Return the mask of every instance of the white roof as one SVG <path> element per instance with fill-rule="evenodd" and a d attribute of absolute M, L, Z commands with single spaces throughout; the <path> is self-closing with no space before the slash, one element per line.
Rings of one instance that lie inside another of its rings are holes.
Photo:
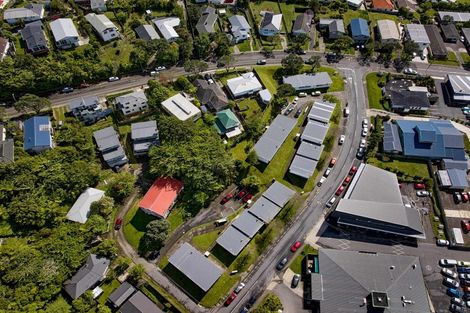
<path fill-rule="evenodd" d="M 378 20 L 377 22 L 377 26 L 379 30 L 381 38 L 385 40 L 390 39 L 400 40 L 400 37 L 396 23 L 392 20 L 384 19 L 386 20 Z"/>
<path fill-rule="evenodd" d="M 409 36 L 411 40 L 417 43 L 430 44 L 430 41 L 426 31 L 424 25 L 420 24 L 407 24 L 406 27 Z"/>
<path fill-rule="evenodd" d="M 71 18 L 60 18 L 56 20 L 51 22 L 50 23 L 50 27 L 54 37 L 56 41 L 59 41 L 66 38 L 73 37 L 79 37 L 77 30 Z"/>
<path fill-rule="evenodd" d="M 356 6 L 360 6 L 362 4 L 363 0 L 347 0 L 347 2 Z"/>
<path fill-rule="evenodd" d="M 105 194 L 105 192 L 101 190 L 93 188 L 87 188 L 79 197 L 74 204 L 67 214 L 67 219 L 73 221 L 84 224 L 87 221 L 91 206 L 92 203 L 100 200 Z"/>
<path fill-rule="evenodd" d="M 102 14 L 98 15 L 94 13 L 90 13 L 85 16 L 85 18 L 93 27 L 97 32 L 101 33 L 107 29 L 108 29 L 112 28 L 117 29 L 117 28 L 109 19 L 106 15 Z"/>
<path fill-rule="evenodd" d="M 179 120 L 184 121 L 189 119 L 199 114 L 200 110 L 185 97 L 179 93 L 162 102 L 162 106 L 169 112 L 179 119 Z"/>
<path fill-rule="evenodd" d="M 262 86 L 258 79 L 256 77 L 253 72 L 245 73 L 238 77 L 227 80 L 227 85 L 233 95 L 243 94 L 247 93 L 251 91 L 261 90 Z"/>
<path fill-rule="evenodd" d="M 25 7 L 19 8 L 10 8 L 4 11 L 4 18 L 5 20 L 12 19 L 22 19 L 26 18 L 37 17 L 42 18 L 43 16 L 43 5 L 41 4 L 30 4 Z"/>
<path fill-rule="evenodd" d="M 272 98 L 272 96 L 268 89 L 264 89 L 259 92 L 260 99 L 261 97 L 262 101 L 266 102 L 270 102 Z"/>
<path fill-rule="evenodd" d="M 170 17 L 166 18 L 152 20 L 164 38 L 168 40 L 171 39 L 178 38 L 179 36 L 175 30 L 174 28 L 180 25 L 180 19 L 176 17 Z"/>
<path fill-rule="evenodd" d="M 449 74 L 448 77 L 449 82 L 453 91 L 453 96 L 454 100 L 459 100 L 466 101 L 470 100 L 470 76 L 461 75 Z"/>

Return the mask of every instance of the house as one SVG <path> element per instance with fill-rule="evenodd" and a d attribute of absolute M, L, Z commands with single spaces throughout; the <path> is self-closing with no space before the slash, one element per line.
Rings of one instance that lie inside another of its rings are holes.
<path fill-rule="evenodd" d="M 203 11 L 195 27 L 198 33 L 198 34 L 213 33 L 215 32 L 214 26 L 217 20 L 218 16 L 216 12 L 216 9 L 210 6 L 207 6 Z"/>
<path fill-rule="evenodd" d="M 179 93 L 162 102 L 162 107 L 170 114 L 182 121 L 185 121 L 190 119 L 194 121 L 201 117 L 201 110 L 197 107 L 183 95 Z"/>
<path fill-rule="evenodd" d="M 78 32 L 71 18 L 60 18 L 53 21 L 49 24 L 54 37 L 56 46 L 60 49 L 66 49 L 79 46 L 80 45 Z"/>
<path fill-rule="evenodd" d="M 272 96 L 268 89 L 264 89 L 260 91 L 258 95 L 262 103 L 267 105 L 268 104 L 271 102 L 272 98 Z"/>
<path fill-rule="evenodd" d="M 120 310 L 121 313 L 146 313 L 150 312 L 155 313 L 164 313 L 159 307 L 140 291 L 135 292 L 122 306 Z"/>
<path fill-rule="evenodd" d="M 10 163 L 14 162 L 14 140 L 11 138 L 7 139 L 6 136 L 6 130 L 4 126 L 0 124 L 0 163 Z"/>
<path fill-rule="evenodd" d="M 351 7 L 353 8 L 357 8 L 361 7 L 362 3 L 363 5 L 363 0 L 347 0 L 347 4 Z"/>
<path fill-rule="evenodd" d="M 91 96 L 89 97 L 83 97 L 74 99 L 70 102 L 68 106 L 71 113 L 78 119 L 86 124 L 92 124 L 108 116 L 112 113 L 112 109 L 108 109 L 104 110 L 96 96 Z"/>
<path fill-rule="evenodd" d="M 220 135 L 224 135 L 228 138 L 231 138 L 241 134 L 243 130 L 241 123 L 235 114 L 229 109 L 225 109 L 225 110 L 217 112 L 215 120 L 214 127 L 219 134 Z"/>
<path fill-rule="evenodd" d="M 159 144 L 159 133 L 157 127 L 157 123 L 154 119 L 150 121 L 135 123 L 131 123 L 131 137 L 133 145 L 133 151 L 136 156 L 146 155 L 151 147 Z"/>
<path fill-rule="evenodd" d="M 144 91 L 136 91 L 125 95 L 119 96 L 115 98 L 115 102 L 116 106 L 125 116 L 142 112 L 148 108 L 148 101 Z"/>
<path fill-rule="evenodd" d="M 337 225 L 367 230 L 374 232 L 381 236 L 385 233 L 413 239 L 426 239 L 419 211 L 405 204 L 403 200 L 398 181 L 397 175 L 369 164 L 362 163 L 358 166 L 358 170 L 352 179 L 346 192 L 339 202 L 331 216 Z"/>
<path fill-rule="evenodd" d="M 421 51 L 422 51 L 427 48 L 430 44 L 430 40 L 428 36 L 425 28 L 424 25 L 420 24 L 408 24 L 406 25 L 405 26 L 405 35 L 407 39 L 412 41 L 416 43 Z"/>
<path fill-rule="evenodd" d="M 314 15 L 313 11 L 309 9 L 304 12 L 304 13 L 297 15 L 293 25 L 292 32 L 293 35 L 308 35 L 310 31 L 310 29 Z"/>
<path fill-rule="evenodd" d="M 84 18 L 91 24 L 95 31 L 101 38 L 105 42 L 113 40 L 119 38 L 119 33 L 117 28 L 109 19 L 106 15 L 102 14 L 89 13 Z"/>
<path fill-rule="evenodd" d="M 341 19 L 320 19 L 319 24 L 320 31 L 321 30 L 327 31 L 328 37 L 328 39 L 337 39 L 344 35 L 346 33 L 343 20 Z"/>
<path fill-rule="evenodd" d="M 11 45 L 8 39 L 3 37 L 0 37 L 0 61 L 1 61 L 6 57 L 10 50 Z"/>
<path fill-rule="evenodd" d="M 161 177 L 156 179 L 139 203 L 139 208 L 144 212 L 156 216 L 160 218 L 165 218 L 167 217 L 177 198 L 183 189 L 183 183 L 175 178 L 167 177 Z"/>
<path fill-rule="evenodd" d="M 378 20 L 377 23 L 377 29 L 381 44 L 384 45 L 386 44 L 399 42 L 401 38 L 396 24 L 393 20 L 386 19 L 384 20 Z"/>
<path fill-rule="evenodd" d="M 470 12 L 447 12 L 439 11 L 438 14 L 439 20 L 442 22 L 447 22 L 447 21 L 455 23 L 465 23 L 469 21 L 470 21 Z"/>
<path fill-rule="evenodd" d="M 99 12 L 105 12 L 107 9 L 106 4 L 107 0 L 75 0 L 75 4 L 76 3 L 83 6 L 89 7 L 92 11 Z"/>
<path fill-rule="evenodd" d="M 464 38 L 464 43 L 468 52 L 468 50 L 470 46 L 470 28 L 462 28 L 461 30 Z"/>
<path fill-rule="evenodd" d="M 445 42 L 453 43 L 457 43 L 459 41 L 460 37 L 459 33 L 455 25 L 456 24 L 451 23 L 449 24 L 441 24 L 440 26 L 442 31 L 443 37 Z"/>
<path fill-rule="evenodd" d="M 80 223 L 85 224 L 89 216 L 91 211 L 91 207 L 92 203 L 98 201 L 104 197 L 105 192 L 101 190 L 89 187 L 80 195 L 71 208 L 68 212 L 66 216 L 68 220 Z"/>
<path fill-rule="evenodd" d="M 312 74 L 307 74 L 307 73 L 283 77 L 283 84 L 289 84 L 297 91 L 309 90 L 318 89 L 326 89 L 330 87 L 332 83 L 332 80 L 327 72 L 320 72 Z"/>
<path fill-rule="evenodd" d="M 431 312 L 428 293 L 424 279 L 419 257 L 391 254 L 385 254 L 373 252 L 350 251 L 327 249 L 320 249 L 318 256 L 308 255 L 307 260 L 311 257 L 313 262 L 305 262 L 302 270 L 304 282 L 304 298 L 305 308 L 317 312 L 327 313 L 334 312 L 350 312 L 361 313 L 380 312 L 384 313 Z M 312 268 L 308 269 L 306 264 L 313 264 Z"/>
<path fill-rule="evenodd" d="M 28 23 L 40 20 L 44 18 L 45 11 L 43 4 L 38 4 L 32 3 L 34 4 L 29 4 L 22 8 L 10 8 L 4 11 L 4 19 L 7 23 L 11 25 L 16 24 L 20 22 L 24 23 Z"/>
<path fill-rule="evenodd" d="M 470 76 L 458 75 L 452 74 L 448 74 L 446 78 L 445 83 L 446 90 L 449 96 L 451 103 L 455 105 L 467 104 L 470 103 Z"/>
<path fill-rule="evenodd" d="M 447 50 L 444 42 L 440 34 L 439 28 L 435 25 L 425 25 L 426 32 L 430 41 L 430 44 L 429 49 L 431 54 L 433 58 L 439 59 L 443 59 L 447 58 Z"/>
<path fill-rule="evenodd" d="M 282 21 L 282 14 L 275 14 L 272 12 L 264 12 L 264 15 L 260 25 L 259 30 L 260 35 L 265 36 L 273 36 L 279 33 L 281 29 Z"/>
<path fill-rule="evenodd" d="M 384 139 L 383 148 L 385 153 L 400 153 L 405 156 L 419 159 L 430 160 L 436 160 L 451 159 L 455 161 L 466 161 L 466 155 L 464 145 L 463 135 L 454 127 L 450 121 L 446 120 L 412 121 L 413 120 L 397 120 L 393 123 L 390 123 L 384 130 Z M 389 144 L 391 143 L 400 143 L 398 144 Z"/>
<path fill-rule="evenodd" d="M 228 19 L 230 23 L 231 27 L 232 36 L 235 43 L 238 43 L 249 38 L 250 38 L 250 32 L 251 28 L 245 17 L 241 15 L 233 15 Z"/>
<path fill-rule="evenodd" d="M 49 49 L 49 43 L 46 36 L 44 31 L 44 27 L 41 21 L 36 21 L 25 25 L 25 26 L 21 31 L 21 35 L 26 45 L 26 50 L 34 55 L 39 54 L 46 53 Z"/>
<path fill-rule="evenodd" d="M 216 83 L 210 83 L 204 79 L 195 79 L 194 84 L 197 89 L 196 95 L 199 100 L 201 104 L 208 108 L 209 110 L 217 112 L 224 109 L 228 107 L 228 98 L 220 86 Z"/>
<path fill-rule="evenodd" d="M 133 295 L 136 290 L 132 285 L 127 282 L 123 282 L 121 285 L 110 294 L 107 300 L 112 306 L 113 308 L 117 309 L 128 299 Z"/>
<path fill-rule="evenodd" d="M 426 87 L 414 86 L 414 82 L 411 80 L 399 79 L 395 79 L 389 81 L 382 89 L 382 91 L 384 98 L 388 99 L 391 107 L 392 111 L 399 113 L 408 113 L 411 111 L 419 111 L 424 112 L 430 109 L 429 93 Z"/>
<path fill-rule="evenodd" d="M 351 32 L 351 36 L 355 43 L 362 44 L 366 43 L 369 39 L 370 38 L 370 34 L 367 20 L 360 18 L 356 18 L 351 20 L 350 26 Z"/>
<path fill-rule="evenodd" d="M 113 168 L 121 166 L 127 163 L 128 161 L 127 157 L 120 143 L 118 134 L 112 126 L 105 128 L 94 132 L 93 135 L 99 151 L 101 152 L 103 159 L 108 165 L 109 167 Z"/>
<path fill-rule="evenodd" d="M 371 2 L 371 6 L 374 11 L 389 12 L 394 11 L 395 8 L 392 0 L 372 0 Z"/>
<path fill-rule="evenodd" d="M 40 153 L 46 150 L 52 149 L 54 146 L 52 135 L 53 130 L 50 121 L 49 116 L 34 116 L 25 121 L 23 129 L 24 134 L 23 139 L 24 141 L 23 146 L 25 151 L 29 153 Z"/>
<path fill-rule="evenodd" d="M 167 17 L 165 18 L 158 18 L 153 20 L 153 21 L 161 35 L 168 41 L 174 41 L 179 38 L 179 36 L 175 29 L 176 26 L 177 28 L 180 24 L 180 19 L 177 17 Z"/>
<path fill-rule="evenodd" d="M 73 299 L 77 299 L 84 293 L 88 290 L 98 285 L 106 276 L 110 263 L 109 259 L 92 254 L 90 254 L 85 263 L 72 278 L 64 282 L 64 289 L 69 296 Z"/>
<path fill-rule="evenodd" d="M 4 7 L 11 1 L 9 0 L 0 0 L 0 9 L 6 8 Z"/>
<path fill-rule="evenodd" d="M 158 39 L 160 39 L 160 37 L 157 32 L 152 25 L 148 24 L 143 24 L 145 25 L 141 25 L 136 28 L 135 31 L 139 38 L 147 42 L 148 41 Z"/>
<path fill-rule="evenodd" d="M 254 94 L 262 89 L 262 85 L 261 84 L 253 72 L 249 72 L 243 74 L 240 76 L 227 80 L 227 87 L 231 94 L 233 98 L 237 98 L 245 96 L 249 96 Z"/>

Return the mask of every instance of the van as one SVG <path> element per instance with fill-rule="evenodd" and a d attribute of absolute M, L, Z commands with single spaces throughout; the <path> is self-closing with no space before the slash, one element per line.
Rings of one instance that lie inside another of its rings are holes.
<path fill-rule="evenodd" d="M 343 113 L 344 117 L 348 117 L 350 113 L 349 108 L 344 108 Z"/>
<path fill-rule="evenodd" d="M 307 95 L 307 93 L 303 92 L 301 92 L 297 95 L 300 97 L 306 97 Z"/>
<path fill-rule="evenodd" d="M 327 208 L 331 208 L 335 202 L 336 201 L 336 197 L 332 197 L 327 203 L 326 206 Z"/>

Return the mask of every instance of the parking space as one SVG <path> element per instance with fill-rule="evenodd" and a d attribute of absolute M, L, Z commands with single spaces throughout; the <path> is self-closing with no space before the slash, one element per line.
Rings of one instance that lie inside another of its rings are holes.
<path fill-rule="evenodd" d="M 458 193 L 441 191 L 440 194 L 443 207 L 445 211 L 447 223 L 450 229 L 455 228 L 459 229 L 463 231 L 461 224 L 462 220 L 470 220 L 470 200 L 461 201 L 465 199 L 464 193 L 456 192 Z M 470 245 L 470 238 L 464 231 L 463 235 L 464 245 Z M 470 197 L 466 191 L 465 193 L 469 199 Z M 458 196 L 461 200 L 455 201 Z"/>
<path fill-rule="evenodd" d="M 286 106 L 281 112 L 283 114 L 290 117 L 294 117 L 297 118 L 306 107 L 311 103 L 317 99 L 321 99 L 319 97 L 315 97 L 308 95 L 310 96 L 302 97 L 297 97 Z"/>
<path fill-rule="evenodd" d="M 457 119 L 464 120 L 466 119 L 465 115 L 462 112 L 461 108 L 459 107 L 449 105 L 449 100 L 448 96 L 447 91 L 444 84 L 444 77 L 434 77 L 437 93 L 440 99 L 436 103 L 432 105 L 429 111 L 430 114 L 436 116 L 440 116 Z"/>

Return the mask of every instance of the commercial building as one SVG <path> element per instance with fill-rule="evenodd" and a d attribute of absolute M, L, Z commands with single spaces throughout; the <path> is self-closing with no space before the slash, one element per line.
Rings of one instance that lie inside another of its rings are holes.
<path fill-rule="evenodd" d="M 34 4 L 29 4 L 24 7 L 20 8 L 10 8 L 4 11 L 3 18 L 7 23 L 11 25 L 16 24 L 21 22 L 26 23 L 35 22 L 33 21 L 38 21 L 44 18 L 44 14 L 45 12 L 43 4 L 39 4 L 33 3 Z"/>
<path fill-rule="evenodd" d="M 470 76 L 458 75 L 452 74 L 448 74 L 446 78 L 445 84 L 450 100 L 454 104 L 461 105 L 459 104 L 465 105 L 470 102 Z"/>
<path fill-rule="evenodd" d="M 60 18 L 49 23 L 55 42 L 56 46 L 60 49 L 67 49 L 79 46 L 79 36 L 76 28 L 71 18 Z"/>
<path fill-rule="evenodd" d="M 183 189 L 183 183 L 176 179 L 169 177 L 161 177 L 156 179 L 145 195 L 139 203 L 139 208 L 148 214 L 154 215 L 161 218 L 166 218 L 174 204 L 178 196 Z"/>
<path fill-rule="evenodd" d="M 318 72 L 320 73 L 308 74 L 307 73 L 283 77 L 283 84 L 290 84 L 296 91 L 300 91 L 318 89 L 326 89 L 330 87 L 332 83 L 332 80 L 327 72 Z"/>
<path fill-rule="evenodd" d="M 84 18 L 91 24 L 95 31 L 100 37 L 105 42 L 113 40 L 119 38 L 119 33 L 117 27 L 109 19 L 106 15 L 102 14 L 89 13 Z"/>
<path fill-rule="evenodd" d="M 401 79 L 390 80 L 382 89 L 382 92 L 385 99 L 388 99 L 391 110 L 398 113 L 407 113 L 415 111 L 424 112 L 430 109 L 429 92 L 427 87 L 415 86 L 413 80 Z"/>
<path fill-rule="evenodd" d="M 240 76 L 227 80 L 227 87 L 234 99 L 235 98 L 240 98 L 240 97 L 253 95 L 262 89 L 262 86 L 258 79 L 253 72 L 249 72 L 243 74 Z"/>
<path fill-rule="evenodd" d="M 385 44 L 398 42 L 400 39 L 400 35 L 396 24 L 395 21 L 387 19 L 383 19 L 385 20 L 378 20 L 377 23 L 377 28 L 380 39 L 380 41 L 383 45 Z"/>
<path fill-rule="evenodd" d="M 172 42 L 179 38 L 179 36 L 175 29 L 177 27 L 180 25 L 180 19 L 177 17 L 168 17 L 164 18 L 158 18 L 153 20 L 153 21 L 161 35 L 168 41 Z"/>
<path fill-rule="evenodd" d="M 131 138 L 133 146 L 134 155 L 139 156 L 146 155 L 151 147 L 159 144 L 159 133 L 157 127 L 157 123 L 154 119 L 150 121 L 140 122 L 131 124 Z"/>
<path fill-rule="evenodd" d="M 354 18 L 356 19 L 352 19 L 350 24 L 351 34 L 352 39 L 358 44 L 362 44 L 366 43 L 369 39 L 370 37 L 370 33 L 367 20 L 360 18 Z"/>
<path fill-rule="evenodd" d="M 424 25 L 420 24 L 408 24 L 406 25 L 405 26 L 406 34 L 406 38 L 416 43 L 421 51 L 427 48 L 430 44 L 430 40 L 428 36 L 425 28 Z"/>
<path fill-rule="evenodd" d="M 275 14 L 272 12 L 264 12 L 264 15 L 260 25 L 259 30 L 260 35 L 265 36 L 273 36 L 279 33 L 281 29 L 282 25 L 282 14 Z"/>
<path fill-rule="evenodd" d="M 119 140 L 119 135 L 112 126 L 93 132 L 93 136 L 97 145 L 98 149 L 102 155 L 103 159 L 108 165 L 109 167 L 113 168 L 121 166 L 127 163 L 128 161 L 127 157 L 123 149 Z"/>
<path fill-rule="evenodd" d="M 52 126 L 50 122 L 49 116 L 35 116 L 30 118 L 24 122 L 23 133 L 24 131 L 23 140 L 23 146 L 25 151 L 29 153 L 40 153 L 46 150 L 52 149 L 54 147 L 54 143 L 52 137 L 53 130 Z"/>
<path fill-rule="evenodd" d="M 429 49 L 431 54 L 433 58 L 439 59 L 443 59 L 447 58 L 447 50 L 444 42 L 441 36 L 439 29 L 436 25 L 427 25 L 423 26 L 425 27 L 430 43 Z"/>
<path fill-rule="evenodd" d="M 91 211 L 91 207 L 92 203 L 100 200 L 105 196 L 105 192 L 101 190 L 89 187 L 80 195 L 71 208 L 68 212 L 66 216 L 68 220 L 80 223 L 85 224 L 89 216 Z"/>
<path fill-rule="evenodd" d="M 144 91 L 137 91 L 124 95 L 116 97 L 115 100 L 116 106 L 125 116 L 142 112 L 148 108 L 148 101 Z"/>
<path fill-rule="evenodd" d="M 438 170 L 436 174 L 440 187 L 447 189 L 456 190 L 463 190 L 469 187 L 466 169 L 451 168 L 446 170 Z"/>
<path fill-rule="evenodd" d="M 170 114 L 182 121 L 190 120 L 196 121 L 201 115 L 201 111 L 183 95 L 179 93 L 162 102 L 162 107 Z"/>

